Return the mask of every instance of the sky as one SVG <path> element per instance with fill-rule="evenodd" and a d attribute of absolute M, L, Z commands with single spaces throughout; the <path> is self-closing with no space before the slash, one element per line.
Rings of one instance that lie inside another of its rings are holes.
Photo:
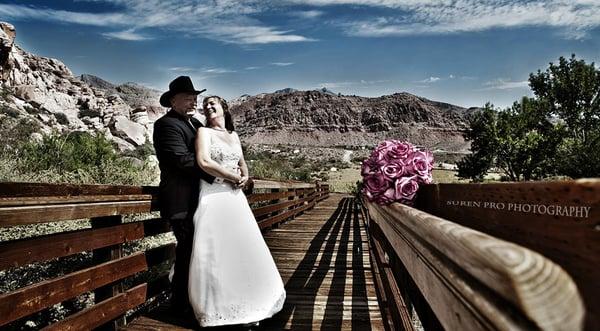
<path fill-rule="evenodd" d="M 77 75 L 86 73 L 95 75 L 116 84 L 134 82 L 162 91 L 167 90 L 169 81 L 180 75 L 191 76 L 195 87 L 209 89 L 205 94 L 217 94 L 229 99 L 245 94 L 253 95 L 290 87 L 305 90 L 325 87 L 341 94 L 373 97 L 404 92 L 465 107 L 482 106 L 487 102 L 503 108 L 524 96 L 532 96 L 527 81 L 530 73 L 545 70 L 550 62 L 557 63 L 560 56 L 569 57 L 573 54 L 587 62 L 600 63 L 600 0 L 270 0 L 159 0 L 137 1 L 133 0 L 15 1 L 0 0 L 0 20 L 13 24 L 17 32 L 17 44 L 33 54 L 60 59 Z"/>

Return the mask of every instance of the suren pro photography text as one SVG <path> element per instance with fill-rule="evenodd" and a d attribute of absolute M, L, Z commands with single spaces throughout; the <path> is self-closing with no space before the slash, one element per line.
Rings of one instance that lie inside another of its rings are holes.
<path fill-rule="evenodd" d="M 591 207 L 587 206 L 578 206 L 554 204 L 544 204 L 522 203 L 508 202 L 486 201 L 460 200 L 446 200 L 446 206 L 452 206 L 478 208 L 500 210 L 525 213 L 542 214 L 540 215 L 564 216 L 578 218 L 588 218 L 590 213 Z"/>

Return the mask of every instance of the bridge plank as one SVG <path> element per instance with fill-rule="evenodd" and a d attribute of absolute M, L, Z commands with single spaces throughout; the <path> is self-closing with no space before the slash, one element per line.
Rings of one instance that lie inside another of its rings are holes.
<path fill-rule="evenodd" d="M 143 253 L 137 253 L 127 257 L 111 261 L 63 276 L 35 284 L 0 296 L 0 326 L 20 318 L 36 312 L 42 309 L 76 296 L 82 293 L 87 292 L 147 269 L 145 257 Z"/>
<path fill-rule="evenodd" d="M 134 213 L 146 213 L 156 210 L 156 206 L 149 200 L 142 200 L 138 201 L 129 201 L 107 202 L 85 203 L 30 206 L 4 207 L 0 208 L 0 227 L 7 227 L 16 225 L 38 223 L 66 220 L 82 219 L 86 218 L 133 214 Z"/>
<path fill-rule="evenodd" d="M 261 229 L 265 229 L 286 219 L 291 218 L 300 213 L 313 207 L 314 207 L 314 203 L 310 203 L 306 205 L 302 205 L 299 203 L 294 205 L 294 209 L 289 210 L 277 215 L 258 221 L 258 224 Z M 296 208 L 295 206 L 300 206 Z"/>
<path fill-rule="evenodd" d="M 283 311 L 264 323 L 261 330 L 383 330 L 383 323 L 379 308 L 369 262 L 370 256 L 362 221 L 354 212 L 353 199 L 339 195 L 333 195 L 303 215 L 266 234 L 265 239 L 271 250 L 275 261 L 286 284 L 287 298 Z"/>
<path fill-rule="evenodd" d="M 362 219 L 354 210 L 352 198 L 341 195 L 334 195 L 304 213 L 302 217 L 294 219 L 269 232 L 264 236 L 274 258 L 286 287 L 287 297 L 283 310 L 272 318 L 261 322 L 258 330 L 384 330 L 384 327 L 370 266 L 370 254 Z M 157 313 L 136 320 L 126 326 L 124 330 L 194 330 L 193 321 L 176 321 L 163 314 Z M 303 233 L 296 230 L 289 232 L 287 226 L 301 227 L 307 224 L 307 231 Z M 306 239 L 296 240 L 297 235 L 303 235 Z"/>
<path fill-rule="evenodd" d="M 148 200 L 152 200 L 153 196 L 149 194 L 126 194 L 122 195 L 87 195 L 65 196 L 44 196 L 22 197 L 0 197 L 0 207 L 15 206 L 53 205 L 54 204 L 70 204 L 90 202 L 106 202 L 129 201 Z"/>
<path fill-rule="evenodd" d="M 105 300 L 66 318 L 43 329 L 45 331 L 80 330 L 91 330 L 111 321 L 124 314 L 130 309 L 142 304 L 146 301 L 147 284 L 141 284 L 122 293 Z"/>
<path fill-rule="evenodd" d="M 158 193 L 158 187 L 142 186 L 114 185 L 93 185 L 71 184 L 34 183 L 13 182 L 4 182 L 0 184 L 0 197 L 42 197 L 71 196 L 115 195 L 131 195 L 150 194 L 154 195 Z"/>
<path fill-rule="evenodd" d="M 85 251 L 122 243 L 143 238 L 144 234 L 143 223 L 138 222 L 97 229 L 88 229 L 48 235 L 38 237 L 29 239 L 24 239 L 6 242 L 0 242 L 0 270 L 11 267 L 16 267 L 35 262 L 44 261 L 49 259 L 67 256 Z"/>
<path fill-rule="evenodd" d="M 254 193 L 247 196 L 248 202 L 250 203 L 266 201 L 281 199 L 297 195 L 295 191 L 281 191 L 283 192 L 265 193 Z"/>

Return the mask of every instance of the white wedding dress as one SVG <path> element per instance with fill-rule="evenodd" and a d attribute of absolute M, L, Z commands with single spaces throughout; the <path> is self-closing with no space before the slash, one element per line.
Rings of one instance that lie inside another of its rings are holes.
<path fill-rule="evenodd" d="M 210 183 L 201 180 L 199 205 L 194 215 L 194 241 L 189 271 L 189 299 L 201 327 L 251 323 L 268 318 L 281 310 L 286 296 L 283 282 L 243 192 L 226 183 Z M 223 166 L 230 168 L 237 168 L 242 151 L 240 146 L 232 147 L 211 138 L 211 158 Z"/>

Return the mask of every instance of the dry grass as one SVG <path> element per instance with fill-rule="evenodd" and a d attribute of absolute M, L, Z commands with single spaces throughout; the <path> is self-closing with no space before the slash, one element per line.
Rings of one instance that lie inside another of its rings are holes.
<path fill-rule="evenodd" d="M 356 186 L 356 182 L 362 179 L 360 172 L 360 166 L 352 163 L 352 166 L 348 168 L 342 169 L 334 172 L 328 171 L 329 179 L 327 182 L 330 186 L 330 191 L 335 192 L 350 193 L 354 190 Z"/>
<path fill-rule="evenodd" d="M 362 180 L 360 172 L 360 165 L 353 164 L 350 168 L 342 169 L 335 172 L 329 172 L 329 179 L 327 183 L 330 185 L 330 190 L 333 192 L 352 193 L 356 186 L 356 182 Z M 469 180 L 459 179 L 456 175 L 458 171 L 444 169 L 433 169 L 433 175 L 434 183 L 467 183 Z"/>

